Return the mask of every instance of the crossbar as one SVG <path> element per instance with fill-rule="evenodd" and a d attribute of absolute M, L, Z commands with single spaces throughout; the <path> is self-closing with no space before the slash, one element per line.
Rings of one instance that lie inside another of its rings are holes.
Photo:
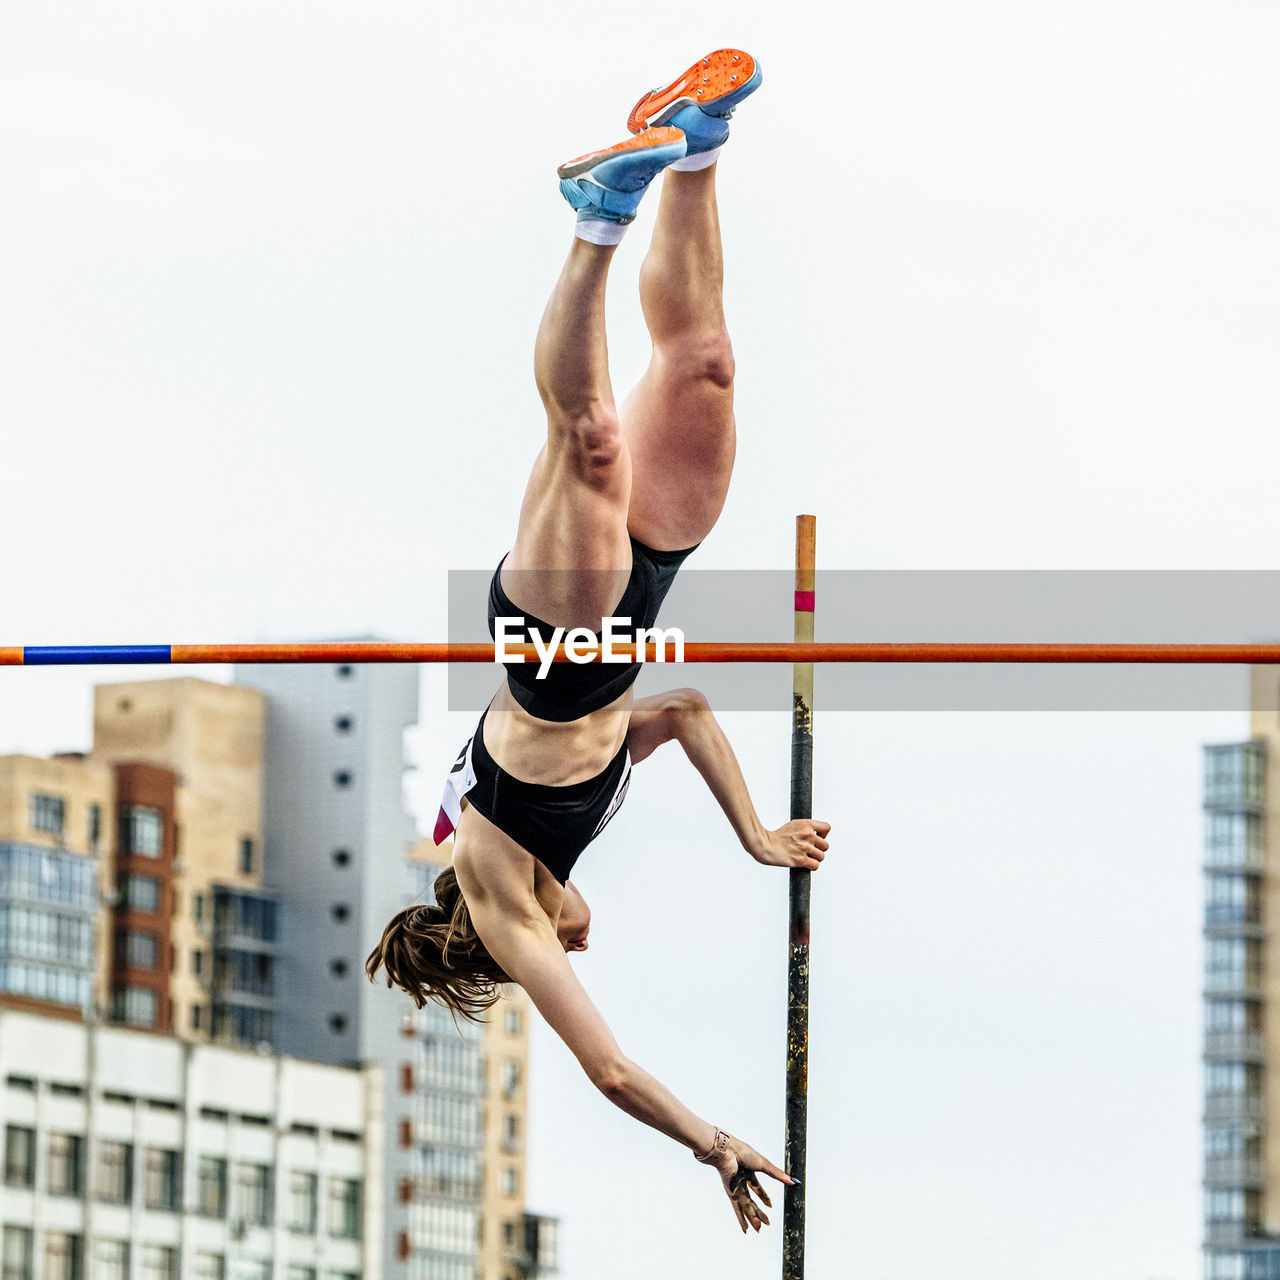
<path fill-rule="evenodd" d="M 1009 664 L 1174 664 L 1179 665 L 1280 664 L 1280 644 L 1181 644 L 870 642 L 685 642 L 682 662 L 716 664 L 820 663 Z M 0 666 L 161 665 L 250 663 L 368 663 L 475 664 L 496 662 L 493 643 L 324 642 L 190 645 L 129 645 L 0 647 Z M 643 645 L 644 662 L 676 662 L 675 645 Z M 542 659 L 533 645 L 508 645 L 505 652 L 535 663 Z M 614 643 L 612 652 L 625 660 L 634 660 L 635 646 Z M 562 649 L 554 654 L 553 662 L 571 661 Z"/>

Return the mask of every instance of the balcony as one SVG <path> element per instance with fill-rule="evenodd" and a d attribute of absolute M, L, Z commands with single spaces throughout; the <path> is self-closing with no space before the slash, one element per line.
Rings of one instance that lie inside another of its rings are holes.
<path fill-rule="evenodd" d="M 1259 1094 L 1213 1094 L 1206 1097 L 1205 1102 L 1204 1120 L 1209 1123 L 1220 1122 L 1257 1123 L 1263 1120 L 1265 1112 L 1264 1102 Z"/>
<path fill-rule="evenodd" d="M 1217 1061 L 1239 1061 L 1249 1063 L 1262 1062 L 1266 1053 L 1261 1031 L 1209 1031 L 1205 1033 L 1204 1058 Z"/>
<path fill-rule="evenodd" d="M 1265 1182 L 1262 1159 L 1256 1156 L 1229 1156 L 1209 1158 L 1205 1160 L 1204 1182 L 1207 1186 L 1222 1187 L 1237 1187 L 1260 1190 Z"/>
<path fill-rule="evenodd" d="M 1261 813 L 1265 797 L 1265 772 L 1266 756 L 1265 743 L 1260 740 L 1205 747 L 1204 804 L 1207 809 L 1226 809 Z"/>
<path fill-rule="evenodd" d="M 1206 1223 L 1204 1241 L 1205 1246 L 1235 1246 L 1256 1237 L 1260 1224 L 1255 1220 L 1223 1220 Z"/>
<path fill-rule="evenodd" d="M 1263 937 L 1261 902 L 1255 900 L 1251 902 L 1227 903 L 1210 903 L 1206 905 L 1204 918 L 1206 931 L 1243 936 Z"/>
<path fill-rule="evenodd" d="M 1261 970 L 1252 968 L 1246 971 L 1217 971 L 1206 974 L 1206 985 L 1203 994 L 1205 998 L 1216 999 L 1259 1000 L 1263 998 Z"/>

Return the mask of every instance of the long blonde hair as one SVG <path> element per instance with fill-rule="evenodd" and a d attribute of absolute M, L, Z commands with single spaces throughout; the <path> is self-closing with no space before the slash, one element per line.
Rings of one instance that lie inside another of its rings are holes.
<path fill-rule="evenodd" d="M 474 928 L 467 906 L 451 865 L 440 872 L 434 882 L 435 903 L 410 906 L 394 915 L 366 961 L 365 970 L 371 982 L 382 968 L 388 987 L 397 986 L 406 991 L 419 1009 L 431 998 L 454 1014 L 479 1023 L 483 1015 L 500 997 L 499 987 L 511 980 L 488 952 Z"/>

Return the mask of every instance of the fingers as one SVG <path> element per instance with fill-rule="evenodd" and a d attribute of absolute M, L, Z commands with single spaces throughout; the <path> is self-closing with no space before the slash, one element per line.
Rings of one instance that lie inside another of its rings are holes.
<path fill-rule="evenodd" d="M 760 1157 L 760 1171 L 768 1174 L 776 1180 L 788 1185 L 794 1185 L 795 1181 L 783 1170 L 762 1157 Z"/>
<path fill-rule="evenodd" d="M 744 1235 L 749 1227 L 758 1233 L 762 1226 L 770 1225 L 770 1220 L 753 1200 L 749 1188 L 750 1182 L 745 1178 L 727 1191 Z"/>

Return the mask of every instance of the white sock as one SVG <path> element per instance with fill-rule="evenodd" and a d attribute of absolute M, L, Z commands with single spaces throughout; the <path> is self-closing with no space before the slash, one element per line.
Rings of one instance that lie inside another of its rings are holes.
<path fill-rule="evenodd" d="M 629 224 L 621 224 L 604 219 L 594 218 L 580 219 L 575 224 L 575 237 L 600 245 L 615 245 L 620 243 L 627 230 Z"/>
<path fill-rule="evenodd" d="M 705 152 L 681 158 L 668 166 L 671 170 L 685 172 L 698 171 L 709 167 L 717 161 L 723 144 Z"/>

